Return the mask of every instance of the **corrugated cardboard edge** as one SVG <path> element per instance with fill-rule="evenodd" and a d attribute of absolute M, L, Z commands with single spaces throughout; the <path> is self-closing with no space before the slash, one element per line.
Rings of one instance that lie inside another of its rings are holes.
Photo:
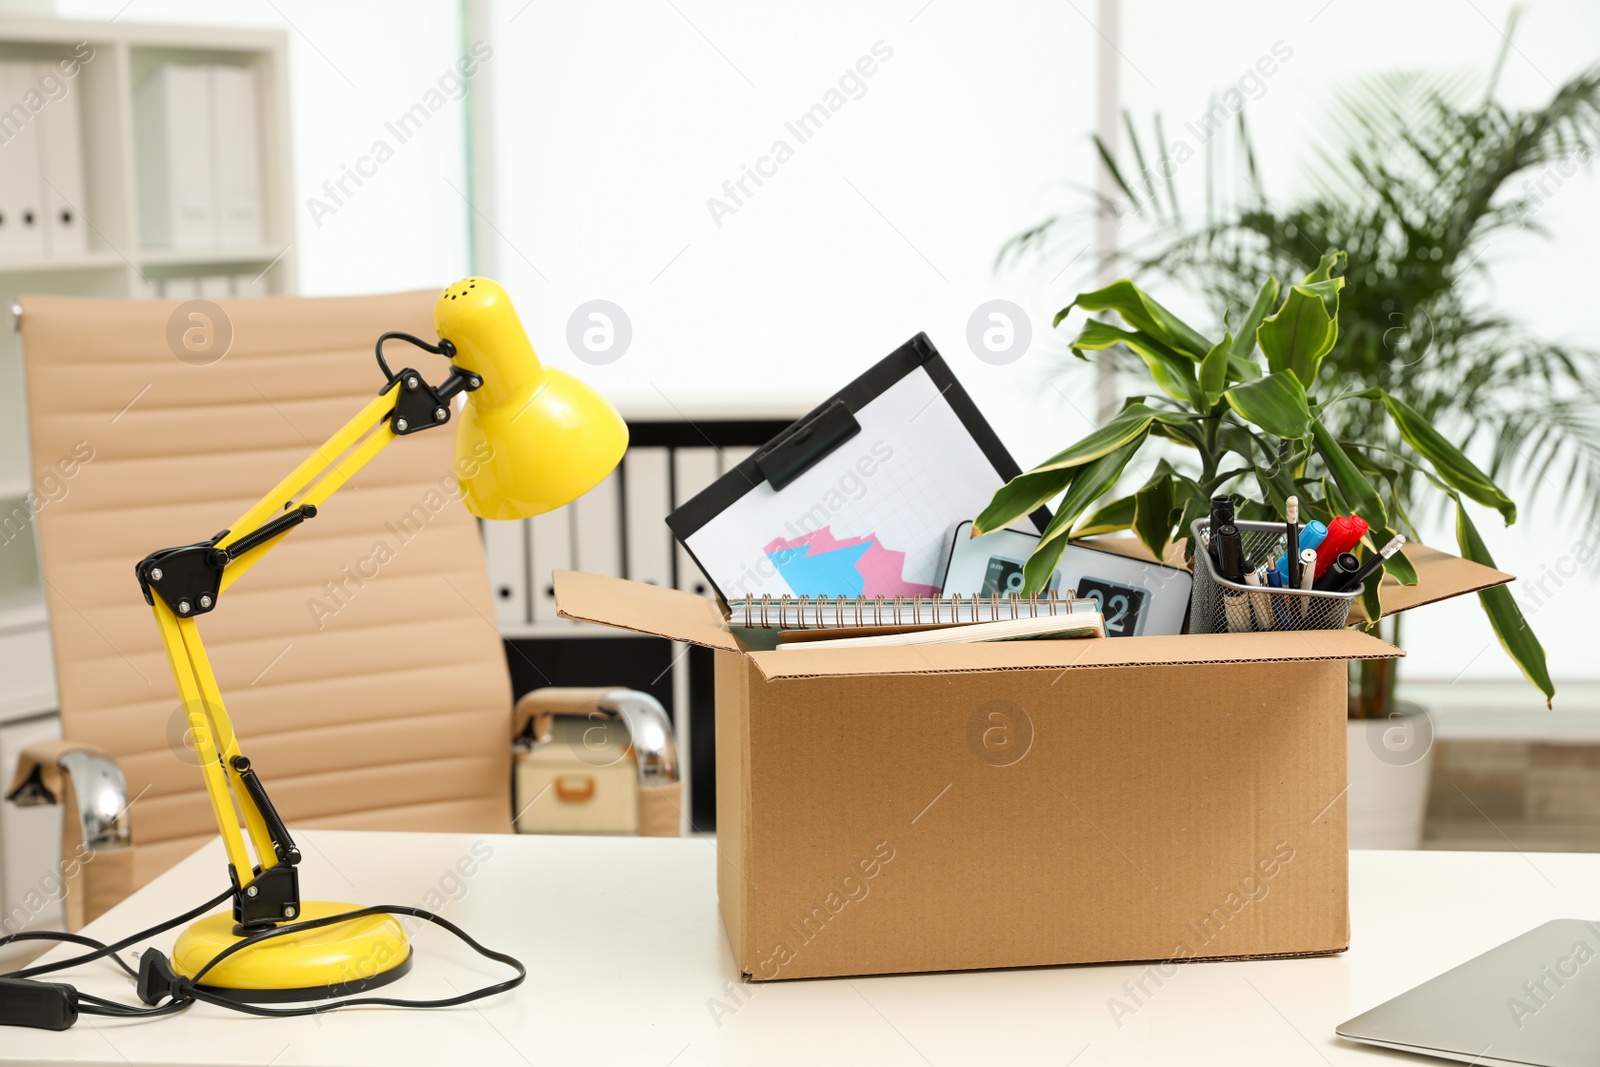
<path fill-rule="evenodd" d="M 742 969 L 754 958 L 754 947 L 746 943 L 745 907 L 749 890 L 754 888 L 750 878 L 752 832 L 751 828 L 750 777 L 746 772 L 750 764 L 748 719 L 749 709 L 749 671 L 738 653 L 719 650 L 714 657 L 714 720 L 718 749 L 715 771 L 718 801 L 717 882 L 720 909 L 737 965 Z"/>
<path fill-rule="evenodd" d="M 1210 666 L 1272 662 L 1399 658 L 1406 653 L 1392 645 L 1353 629 L 1264 633 L 1184 635 L 1060 641 L 1028 641 L 848 649 L 806 648 L 749 653 L 748 658 L 765 680 L 859 675 L 996 672 L 1024 669 L 1059 670 L 1143 668 L 1155 666 Z"/>
<path fill-rule="evenodd" d="M 1252 954 L 1202 955 L 1172 958 L 1122 959 L 1101 959 L 981 968 L 954 968 L 942 970 L 869 972 L 853 971 L 830 974 L 784 976 L 781 972 L 768 978 L 742 970 L 742 977 L 748 982 L 789 982 L 824 981 L 842 977 L 874 977 L 991 972 L 1074 967 L 1180 965 L 1225 962 L 1243 962 L 1288 959 L 1308 959 L 1334 956 L 1349 952 L 1348 936 L 1343 944 L 1323 949 Z"/>

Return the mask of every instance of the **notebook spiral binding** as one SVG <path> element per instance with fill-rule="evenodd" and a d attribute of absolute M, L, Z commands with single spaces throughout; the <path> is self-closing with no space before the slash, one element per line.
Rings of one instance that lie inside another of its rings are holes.
<path fill-rule="evenodd" d="M 730 619 L 741 616 L 745 628 L 782 629 L 830 629 L 850 627 L 897 626 L 988 621 L 1071 614 L 1078 603 L 1093 603 L 1086 598 L 1051 596 L 1020 597 L 1015 595 L 964 596 L 958 594 L 940 597 L 820 597 L 766 594 L 759 598 L 736 599 L 729 604 Z M 962 613 L 962 605 L 968 605 L 969 612 Z"/>

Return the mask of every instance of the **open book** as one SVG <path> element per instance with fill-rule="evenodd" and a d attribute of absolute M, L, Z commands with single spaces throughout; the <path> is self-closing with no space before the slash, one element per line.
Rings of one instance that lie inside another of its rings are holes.
<path fill-rule="evenodd" d="M 904 632 L 812 640 L 785 640 L 778 647 L 784 650 L 819 648 L 828 649 L 890 647 L 901 645 L 926 645 L 1018 640 L 1105 637 L 1103 614 L 1089 611 L 1079 611 L 1068 615 L 1010 619 L 954 625 Z"/>

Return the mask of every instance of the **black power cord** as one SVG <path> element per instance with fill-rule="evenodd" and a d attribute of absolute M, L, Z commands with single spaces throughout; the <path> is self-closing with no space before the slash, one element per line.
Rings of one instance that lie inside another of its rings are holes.
<path fill-rule="evenodd" d="M 376 1006 L 423 1009 L 457 1006 L 512 990 L 526 981 L 526 967 L 513 956 L 487 948 L 449 920 L 418 907 L 384 905 L 364 907 L 329 916 L 280 925 L 246 937 L 222 950 L 190 978 L 176 976 L 167 957 L 152 947 L 144 952 L 137 971 L 117 953 L 137 942 L 199 917 L 233 896 L 232 888 L 191 911 L 109 945 L 79 934 L 50 931 L 27 931 L 0 937 L 0 944 L 35 940 L 79 944 L 96 950 L 79 956 L 0 975 L 0 1024 L 59 1030 L 71 1027 L 81 1015 L 123 1018 L 164 1016 L 181 1012 L 197 1001 L 261 1017 L 291 1017 L 320 1014 L 349 1007 Z M 453 934 L 477 954 L 511 968 L 516 976 L 453 997 L 424 1000 L 383 997 L 348 997 L 295 1008 L 268 1008 L 231 999 L 202 987 L 203 977 L 232 955 L 276 937 L 288 936 L 354 919 L 380 914 L 405 915 L 424 920 Z M 34 977 L 109 957 L 136 980 L 138 994 L 145 1006 L 123 1003 L 81 992 L 71 985 L 33 981 Z"/>
<path fill-rule="evenodd" d="M 376 340 L 375 351 L 377 362 L 387 381 L 392 383 L 396 376 L 391 370 L 383 354 L 383 346 L 386 340 L 402 340 L 431 353 L 442 355 L 449 359 L 454 357 L 456 350 L 452 342 L 442 339 L 439 345 L 434 345 L 406 332 L 400 331 L 387 331 Z"/>
<path fill-rule="evenodd" d="M 199 918 L 233 896 L 234 890 L 230 888 L 207 902 L 183 914 L 139 932 L 110 945 L 76 934 L 51 931 L 25 931 L 0 937 L 0 948 L 12 942 L 35 941 L 47 941 L 73 943 L 96 947 L 98 951 L 49 964 L 35 966 L 0 975 L 4 979 L 29 979 L 39 975 L 60 971 L 99 959 L 109 955 L 132 976 L 137 977 L 137 972 L 116 954 L 138 942 Z"/>

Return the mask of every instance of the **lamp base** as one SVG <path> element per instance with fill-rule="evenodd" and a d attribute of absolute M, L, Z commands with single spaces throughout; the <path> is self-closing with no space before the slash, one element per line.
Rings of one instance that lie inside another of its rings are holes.
<path fill-rule="evenodd" d="M 402 926 L 392 915 L 367 916 L 265 941 L 232 955 L 208 973 L 199 987 L 211 994 L 245 1002 L 279 1002 L 327 999 L 362 993 L 393 982 L 410 970 L 413 954 Z M 223 950 L 243 939 L 235 934 L 232 914 L 225 912 L 206 917 L 187 928 L 177 939 L 172 955 L 172 966 L 179 976 L 193 976 Z M 312 920 L 358 909 L 358 905 L 330 902 L 304 902 L 300 920 Z"/>

